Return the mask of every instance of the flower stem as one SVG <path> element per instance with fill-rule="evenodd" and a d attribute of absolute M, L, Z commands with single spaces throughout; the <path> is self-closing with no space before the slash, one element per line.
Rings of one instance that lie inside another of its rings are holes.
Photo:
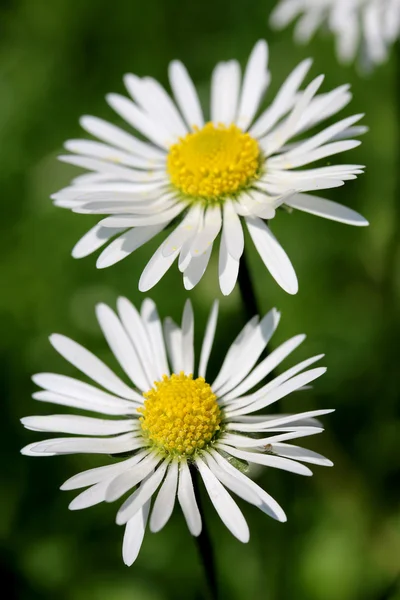
<path fill-rule="evenodd" d="M 199 536 L 195 537 L 195 539 L 199 554 L 203 567 L 208 589 L 208 597 L 211 600 L 218 600 L 218 593 L 216 572 L 214 552 L 211 540 L 204 516 L 200 495 L 199 478 L 200 478 L 197 468 L 191 467 L 191 471 L 195 496 L 201 517 L 202 521 L 202 530 Z"/>
<path fill-rule="evenodd" d="M 240 261 L 240 265 L 238 277 L 238 281 L 241 297 L 243 302 L 243 306 L 247 319 L 251 319 L 254 315 L 258 315 L 259 313 L 256 296 L 248 265 L 246 250 L 245 249 Z"/>

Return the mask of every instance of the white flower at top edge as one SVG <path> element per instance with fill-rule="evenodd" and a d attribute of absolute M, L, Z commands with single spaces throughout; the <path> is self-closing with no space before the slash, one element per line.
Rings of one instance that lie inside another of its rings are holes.
<path fill-rule="evenodd" d="M 353 61 L 359 52 L 362 66 L 366 69 L 382 63 L 387 59 L 390 48 L 400 35 L 400 0 L 281 0 L 272 13 L 270 22 L 272 26 L 278 29 L 282 29 L 299 17 L 295 30 L 295 39 L 301 43 L 307 43 L 319 28 L 325 26 L 335 35 L 337 43 L 337 54 L 340 61 L 345 63 Z"/>
<path fill-rule="evenodd" d="M 35 442 L 24 448 L 21 453 L 31 456 L 46 456 L 78 453 L 115 454 L 127 453 L 130 457 L 74 475 L 61 486 L 64 491 L 85 488 L 69 505 L 72 510 L 82 509 L 103 502 L 115 501 L 134 489 L 117 512 L 117 524 L 126 525 L 123 546 L 123 559 L 128 566 L 135 561 L 140 549 L 148 519 L 151 531 L 158 532 L 169 520 L 177 498 L 191 534 L 200 535 L 202 523 L 193 488 L 191 470 L 197 468 L 213 505 L 226 527 L 242 542 L 249 541 L 249 531 L 245 518 L 228 490 L 247 501 L 278 521 L 287 521 L 280 505 L 238 467 L 250 463 L 276 468 L 302 475 L 312 475 L 311 470 L 302 463 L 331 466 L 331 461 L 314 452 L 287 442 L 294 439 L 320 433 L 323 429 L 316 417 L 333 411 L 315 410 L 292 414 L 258 414 L 263 410 L 289 394 L 308 385 L 326 371 L 323 367 L 310 367 L 324 356 L 314 356 L 290 368 L 269 382 L 262 384 L 263 380 L 304 341 L 305 335 L 296 335 L 259 360 L 279 322 L 280 314 L 274 309 L 261 319 L 254 317 L 245 326 L 229 348 L 218 375 L 212 385 L 207 382 L 207 367 L 214 340 L 218 314 L 218 303 L 214 302 L 206 327 L 198 364 L 194 352 L 194 317 L 190 302 L 186 302 L 180 327 L 169 318 L 161 323 L 154 303 L 148 299 L 143 302 L 140 313 L 126 298 L 120 298 L 117 304 L 118 314 L 104 304 L 97 305 L 97 319 L 112 352 L 130 381 L 126 383 L 92 353 L 70 339 L 58 334 L 50 336 L 51 344 L 64 358 L 95 383 L 89 384 L 73 378 L 51 373 L 36 374 L 32 379 L 42 389 L 33 394 L 34 399 L 102 414 L 101 418 L 67 414 L 24 417 L 22 422 L 26 428 L 36 431 L 76 435 Z"/>
<path fill-rule="evenodd" d="M 183 64 L 177 61 L 171 63 L 169 73 L 175 103 L 160 84 L 152 78 L 125 75 L 124 82 L 132 99 L 116 94 L 107 95 L 108 104 L 134 129 L 148 140 L 143 142 L 132 134 L 96 117 L 86 116 L 81 119 L 81 127 L 101 141 L 71 140 L 65 144 L 71 154 L 60 156 L 61 160 L 92 171 L 75 179 L 71 185 L 53 196 L 55 204 L 78 213 L 107 215 L 76 244 L 72 255 L 77 258 L 91 254 L 106 244 L 97 261 L 97 268 L 108 267 L 123 259 L 168 227 L 172 227 L 143 271 L 139 284 L 140 291 L 147 291 L 155 285 L 177 259 L 186 289 L 191 289 L 199 282 L 207 267 L 214 242 L 220 234 L 219 257 L 219 283 L 223 294 L 228 295 L 234 288 L 244 247 L 243 222 L 267 269 L 288 293 L 294 294 L 299 290 L 296 275 L 288 257 L 267 225 L 281 205 L 352 225 L 367 225 L 367 221 L 351 209 L 309 193 L 340 186 L 362 172 L 362 165 L 350 164 L 302 169 L 306 165 L 356 147 L 360 142 L 350 138 L 365 132 L 365 127 L 355 125 L 363 115 L 347 117 L 309 137 L 304 134 L 344 108 L 352 98 L 347 84 L 327 93 L 318 93 L 324 77 L 317 77 L 302 92 L 300 89 L 311 65 L 311 60 L 304 61 L 291 73 L 268 108 L 256 117 L 262 98 L 269 85 L 268 47 L 265 41 L 259 41 L 253 49 L 242 79 L 238 62 L 234 60 L 218 64 L 212 73 L 210 122 L 205 121 L 195 88 Z M 301 135 L 301 140 L 291 141 Z"/>

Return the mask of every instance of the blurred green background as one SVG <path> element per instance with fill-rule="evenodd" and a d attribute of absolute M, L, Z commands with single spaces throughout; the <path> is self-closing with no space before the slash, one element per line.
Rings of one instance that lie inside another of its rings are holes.
<path fill-rule="evenodd" d="M 205 0 L 196 3 L 185 0 L 108 1 L 102 0 L 2 0 L 0 12 L 0 171 L 2 203 L 0 323 L 1 327 L 1 397 L 3 408 L 1 428 L 2 485 L 0 531 L 2 554 L 2 586 L 8 586 L 7 598 L 27 600 L 188 600 L 202 597 L 203 581 L 196 548 L 178 509 L 162 533 L 146 535 L 140 557 L 131 569 L 124 566 L 120 555 L 123 530 L 114 524 L 115 506 L 102 505 L 80 512 L 68 512 L 67 506 L 73 496 L 57 489 L 71 474 L 105 461 L 82 456 L 35 459 L 20 456 L 20 447 L 41 437 L 20 427 L 21 416 L 51 412 L 53 407 L 35 403 L 30 397 L 35 387 L 29 377 L 38 370 L 73 374 L 73 369 L 54 353 L 47 339 L 52 332 L 60 332 L 80 341 L 115 367 L 95 320 L 93 307 L 98 300 L 113 303 L 120 293 L 139 303 L 138 276 L 159 240 L 109 270 L 96 271 L 94 255 L 78 262 L 69 257 L 73 244 L 97 219 L 54 208 L 48 196 L 67 184 L 78 170 L 55 160 L 65 139 L 82 136 L 77 120 L 81 114 L 93 114 L 117 121 L 103 99 L 108 91 L 123 91 L 121 76 L 127 71 L 154 76 L 167 85 L 167 64 L 176 57 L 186 62 L 206 106 L 211 71 L 216 61 L 236 57 L 244 64 L 255 41 L 264 36 L 270 43 L 272 83 L 267 102 L 299 60 L 311 54 L 315 59 L 312 75 L 326 73 L 323 92 L 350 81 L 355 97 L 342 116 L 364 111 L 370 129 L 361 147 L 332 162 L 355 162 L 367 165 L 367 175 L 325 195 L 362 212 L 372 222 L 369 229 L 356 229 L 303 214 L 279 214 L 272 226 L 294 263 L 300 282 L 300 293 L 292 298 L 279 289 L 252 250 L 249 257 L 262 313 L 276 305 L 283 313 L 274 345 L 299 332 L 307 332 L 308 339 L 283 368 L 315 353 L 326 352 L 327 373 L 313 388 L 281 403 L 281 411 L 336 408 L 336 413 L 324 419 L 328 430 L 307 444 L 335 460 L 334 469 L 316 468 L 312 480 L 273 470 L 263 470 L 258 481 L 285 507 L 289 523 L 279 524 L 239 500 L 251 529 L 251 542 L 244 547 L 231 536 L 207 501 L 206 514 L 216 552 L 222 598 L 281 600 L 387 600 L 400 597 L 395 585 L 400 561 L 400 516 L 398 511 L 399 401 L 399 246 L 400 170 L 399 77 L 394 50 L 390 62 L 363 80 L 353 67 L 339 67 L 334 57 L 332 40 L 321 35 L 306 49 L 293 46 L 290 32 L 272 33 L 267 26 L 272 0 Z M 159 303 L 161 313 L 179 319 L 186 294 L 175 267 L 149 295 Z M 238 291 L 223 300 L 214 370 L 243 317 Z M 197 343 L 217 287 L 216 258 L 200 285 L 190 294 L 197 313 Z"/>

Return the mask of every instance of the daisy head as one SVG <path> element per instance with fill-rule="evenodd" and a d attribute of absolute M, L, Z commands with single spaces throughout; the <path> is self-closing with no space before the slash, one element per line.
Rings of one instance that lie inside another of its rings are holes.
<path fill-rule="evenodd" d="M 117 314 L 105 304 L 97 307 L 98 321 L 110 348 L 129 381 L 125 382 L 93 354 L 69 338 L 56 334 L 50 337 L 53 348 L 94 383 L 51 373 L 36 374 L 32 379 L 41 389 L 32 396 L 37 400 L 97 413 L 103 416 L 93 417 L 70 414 L 25 417 L 22 421 L 25 427 L 37 431 L 72 435 L 33 443 L 22 449 L 23 455 L 36 456 L 82 453 L 113 455 L 116 460 L 73 476 L 60 487 L 64 490 L 85 489 L 69 504 L 72 510 L 83 509 L 104 501 L 112 502 L 129 493 L 117 513 L 117 524 L 126 525 L 123 546 L 123 559 L 126 564 L 131 565 L 139 553 L 148 519 L 151 532 L 157 532 L 168 522 L 177 499 L 190 531 L 195 537 L 201 533 L 202 524 L 192 481 L 193 470 L 198 471 L 213 505 L 226 527 L 242 542 L 249 541 L 249 531 L 245 518 L 228 490 L 247 501 L 278 521 L 286 521 L 285 514 L 277 502 L 245 473 L 250 463 L 280 469 L 301 475 L 312 475 L 311 470 L 304 463 L 331 466 L 330 460 L 288 441 L 322 432 L 322 424 L 315 418 L 332 410 L 316 410 L 293 414 L 265 414 L 259 413 L 287 395 L 308 385 L 326 371 L 323 367 L 311 367 L 322 355 L 312 357 L 290 368 L 266 383 L 265 378 L 304 341 L 305 335 L 297 335 L 276 348 L 266 358 L 260 359 L 279 322 L 280 314 L 274 309 L 261 319 L 255 317 L 248 322 L 229 348 L 216 379 L 211 383 L 206 374 L 217 325 L 218 304 L 214 303 L 207 323 L 198 362 L 194 352 L 194 318 L 190 301 L 185 304 L 181 326 L 168 319 L 161 323 L 154 303 L 148 299 L 143 302 L 140 314 L 128 300 L 119 298 Z"/>
<path fill-rule="evenodd" d="M 278 29 L 282 29 L 298 18 L 295 30 L 295 39 L 300 43 L 308 43 L 315 32 L 321 27 L 325 26 L 335 35 L 337 44 L 337 54 L 340 61 L 346 63 L 351 62 L 359 55 L 362 68 L 368 69 L 383 62 L 387 59 L 390 47 L 400 36 L 400 0 L 280 0 L 271 16 L 271 25 Z"/>
<path fill-rule="evenodd" d="M 307 60 L 298 65 L 265 110 L 258 110 L 270 81 L 267 43 L 261 40 L 254 47 L 243 74 L 236 60 L 217 64 L 212 74 L 209 116 L 205 117 L 193 83 L 182 63 L 174 60 L 169 67 L 169 77 L 174 101 L 157 81 L 129 74 L 123 79 L 130 98 L 116 94 L 107 95 L 107 101 L 133 131 L 124 130 L 98 118 L 86 116 L 81 119 L 81 126 L 98 140 L 70 140 L 65 144 L 70 153 L 60 159 L 92 172 L 76 177 L 71 185 L 53 196 L 55 204 L 78 213 L 107 215 L 76 244 L 72 255 L 77 258 L 88 255 L 106 245 L 97 260 L 97 268 L 110 267 L 161 233 L 161 243 L 143 271 L 139 283 L 139 290 L 147 291 L 159 281 L 176 260 L 183 275 L 184 287 L 189 290 L 199 282 L 207 268 L 214 243 L 219 239 L 219 284 L 223 294 L 228 295 L 235 285 L 244 248 L 244 224 L 264 264 L 282 288 L 294 295 L 298 288 L 296 274 L 289 259 L 266 223 L 275 217 L 278 207 L 296 209 L 352 225 L 367 225 L 365 219 L 350 209 L 310 193 L 340 186 L 362 172 L 362 165 L 344 164 L 304 168 L 309 164 L 356 147 L 359 143 L 354 137 L 364 132 L 364 127 L 354 125 L 362 118 L 360 114 L 345 118 L 309 136 L 308 132 L 342 110 L 352 98 L 347 84 L 329 92 L 318 93 L 324 78 L 319 76 L 301 90 L 312 61 Z M 137 139 L 135 131 L 146 139 Z"/>

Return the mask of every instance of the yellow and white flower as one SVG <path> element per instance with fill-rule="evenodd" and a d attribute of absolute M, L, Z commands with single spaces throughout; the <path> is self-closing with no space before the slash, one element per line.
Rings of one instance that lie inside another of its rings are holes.
<path fill-rule="evenodd" d="M 278 503 L 237 466 L 252 463 L 281 469 L 302 475 L 312 475 L 311 470 L 302 463 L 330 466 L 332 461 L 287 441 L 319 433 L 323 426 L 314 418 L 333 411 L 317 410 L 294 414 L 258 414 L 263 409 L 294 391 L 306 386 L 325 372 L 325 367 L 308 368 L 324 355 L 314 356 L 289 369 L 268 383 L 261 383 L 304 339 L 305 335 L 296 335 L 258 362 L 281 317 L 275 309 L 262 318 L 253 317 L 230 346 L 218 375 L 212 385 L 207 382 L 207 368 L 217 325 L 218 303 L 214 303 L 207 323 L 197 369 L 194 352 L 194 318 L 190 301 L 185 304 L 181 327 L 168 318 L 161 324 L 155 304 L 146 298 L 139 313 L 127 299 L 120 298 L 117 303 L 118 315 L 105 304 L 97 305 L 98 321 L 113 354 L 130 380 L 128 385 L 93 354 L 69 338 L 56 334 L 50 337 L 51 344 L 68 361 L 95 383 L 89 384 L 73 378 L 51 373 L 36 374 L 32 380 L 43 389 L 33 394 L 33 399 L 106 415 L 101 418 L 67 414 L 22 418 L 24 426 L 35 431 L 76 435 L 31 443 L 21 451 L 27 456 L 46 456 L 77 453 L 125 454 L 125 459 L 77 474 L 62 485 L 63 490 L 86 489 L 71 502 L 70 510 L 82 509 L 106 501 L 115 501 L 134 489 L 117 512 L 117 524 L 126 525 L 123 547 L 123 560 L 130 566 L 139 553 L 150 511 L 150 531 L 158 532 L 170 518 L 177 498 L 191 534 L 200 535 L 202 524 L 192 484 L 191 469 L 197 468 L 210 498 L 223 523 L 242 542 L 249 541 L 249 531 L 245 518 L 227 488 L 278 521 L 285 521 L 287 517 Z M 151 500 L 159 488 L 152 509 Z"/>
<path fill-rule="evenodd" d="M 295 28 L 295 39 L 300 43 L 308 43 L 315 32 L 321 27 L 327 26 L 337 39 L 337 54 L 340 61 L 345 63 L 353 61 L 359 53 L 362 65 L 367 68 L 383 63 L 387 59 L 390 48 L 400 35 L 400 0 L 280 0 L 271 17 L 271 25 L 278 29 L 284 28 L 297 18 L 299 19 Z"/>
<path fill-rule="evenodd" d="M 347 84 L 327 93 L 317 94 L 324 76 L 317 77 L 304 90 L 299 91 L 311 65 L 311 60 L 304 61 L 292 72 L 268 108 L 256 116 L 270 80 L 267 43 L 260 40 L 253 49 L 242 79 L 238 61 L 218 63 L 212 74 L 210 118 L 206 121 L 194 86 L 183 64 L 177 61 L 171 63 L 169 73 L 175 103 L 161 85 L 152 78 L 126 75 L 124 81 L 132 100 L 114 93 L 107 96 L 108 103 L 129 125 L 148 141 L 139 140 L 135 135 L 98 118 L 86 116 L 81 119 L 81 127 L 101 141 L 71 140 L 65 144 L 70 153 L 60 159 L 93 172 L 75 178 L 71 185 L 53 196 L 55 204 L 79 213 L 107 215 L 76 244 L 72 256 L 79 258 L 90 254 L 107 244 L 97 260 L 97 268 L 108 267 L 123 259 L 169 226 L 173 227 L 145 268 L 139 281 L 139 290 L 146 291 L 153 287 L 177 259 L 186 290 L 192 289 L 199 281 L 207 268 L 213 245 L 220 233 L 219 262 L 219 283 L 223 294 L 228 295 L 235 286 L 244 245 L 243 221 L 268 271 L 287 292 L 295 294 L 298 288 L 296 275 L 289 259 L 265 222 L 273 218 L 279 206 L 285 206 L 353 225 L 367 225 L 366 220 L 355 212 L 341 205 L 308 193 L 336 187 L 362 173 L 362 166 L 351 164 L 302 169 L 305 165 L 356 147 L 360 142 L 350 138 L 364 132 L 365 128 L 355 125 L 363 115 L 347 117 L 309 137 L 302 135 L 345 107 L 352 98 Z"/>

